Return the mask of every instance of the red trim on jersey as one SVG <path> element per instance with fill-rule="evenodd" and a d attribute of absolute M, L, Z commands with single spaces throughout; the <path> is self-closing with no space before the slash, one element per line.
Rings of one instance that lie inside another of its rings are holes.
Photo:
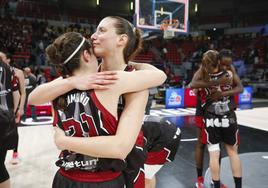
<path fill-rule="evenodd" d="M 54 113 L 53 114 L 53 124 L 51 125 L 56 126 L 57 126 L 58 120 L 59 122 L 58 111 L 54 109 L 53 108 Z"/>
<path fill-rule="evenodd" d="M 77 170 L 72 170 L 66 171 L 62 169 L 60 169 L 60 174 L 65 177 L 74 181 L 85 182 L 103 182 L 112 180 L 120 176 L 121 172 L 106 171 L 100 172 L 92 172 Z"/>
<path fill-rule="evenodd" d="M 195 125 L 199 128 L 204 128 L 205 126 L 205 124 L 203 120 L 203 116 L 195 116 Z"/>
<path fill-rule="evenodd" d="M 137 138 L 136 143 L 135 141 L 135 146 L 138 146 L 144 148 L 144 138 L 143 131 L 140 131 Z"/>
<path fill-rule="evenodd" d="M 12 84 L 12 91 L 16 91 L 19 90 L 19 81 L 15 74 L 13 72 L 12 74 L 12 82 L 11 80 Z"/>
<path fill-rule="evenodd" d="M 89 92 L 89 94 L 96 107 L 101 111 L 102 115 L 101 119 L 103 123 L 104 128 L 111 134 L 115 134 L 117 129 L 118 122 L 115 116 L 110 113 L 100 102 L 97 97 L 95 92 L 93 91 L 91 92 Z M 106 126 L 109 125 L 111 126 Z"/>
<path fill-rule="evenodd" d="M 169 156 L 168 150 L 167 152 L 164 148 L 159 151 L 157 152 L 148 152 L 148 154 L 145 164 L 152 165 L 162 165 L 167 162 L 168 162 L 167 160 L 168 154 Z"/>

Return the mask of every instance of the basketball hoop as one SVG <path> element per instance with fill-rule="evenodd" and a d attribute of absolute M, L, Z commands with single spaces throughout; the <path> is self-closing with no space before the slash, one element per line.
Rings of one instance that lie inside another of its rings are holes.
<path fill-rule="evenodd" d="M 170 39 L 174 37 L 175 36 L 175 32 L 172 30 L 164 30 L 164 33 L 163 38 L 166 39 Z"/>
<path fill-rule="evenodd" d="M 160 26 L 160 30 L 162 30 L 164 34 L 163 37 L 165 39 L 170 39 L 174 37 L 175 35 L 175 31 L 173 30 L 174 28 L 174 23 L 178 20 L 164 20 Z"/>

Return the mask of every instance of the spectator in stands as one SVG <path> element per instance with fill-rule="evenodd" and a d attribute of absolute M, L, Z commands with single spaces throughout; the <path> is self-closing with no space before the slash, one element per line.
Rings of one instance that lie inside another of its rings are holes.
<path fill-rule="evenodd" d="M 46 83 L 46 78 L 45 77 L 44 70 L 41 68 L 36 71 L 37 79 L 37 86 L 42 85 L 40 84 Z"/>

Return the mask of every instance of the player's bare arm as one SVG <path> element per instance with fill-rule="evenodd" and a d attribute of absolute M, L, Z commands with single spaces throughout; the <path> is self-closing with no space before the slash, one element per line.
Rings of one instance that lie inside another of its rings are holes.
<path fill-rule="evenodd" d="M 193 89 L 206 88 L 217 85 L 222 84 L 226 84 L 230 82 L 230 79 L 226 77 L 222 77 L 221 79 L 217 80 L 213 80 L 208 82 L 201 79 L 201 74 L 202 74 L 201 70 L 201 66 L 194 75 L 192 80 L 189 85 L 189 87 Z"/>
<path fill-rule="evenodd" d="M 56 128 L 55 138 L 55 143 L 59 149 L 63 150 L 65 149 L 69 150 L 83 154 L 96 157 L 109 158 L 125 159 L 128 153 L 130 152 L 134 145 L 141 127 L 143 119 L 145 107 L 147 102 L 148 94 L 148 90 L 135 93 L 130 93 L 125 96 L 126 101 L 126 105 L 122 114 L 119 121 L 117 130 L 116 135 L 112 136 L 101 136 L 85 138 L 81 137 L 69 137 L 65 136 L 64 132 L 58 128 Z"/>
<path fill-rule="evenodd" d="M 41 104 L 52 101 L 59 96 L 74 89 L 84 90 L 95 89 L 108 89 L 107 85 L 111 84 L 115 84 L 114 83 L 117 78 L 116 73 L 115 71 L 109 71 L 105 72 L 101 72 L 90 75 L 78 76 L 74 76 L 64 79 L 60 77 L 50 82 L 41 85 L 36 88 L 30 93 L 28 101 L 30 105 L 36 105 Z"/>

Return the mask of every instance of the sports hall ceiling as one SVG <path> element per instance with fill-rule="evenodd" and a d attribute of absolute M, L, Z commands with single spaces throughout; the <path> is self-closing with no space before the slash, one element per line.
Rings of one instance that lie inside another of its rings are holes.
<path fill-rule="evenodd" d="M 242 13 L 261 12 L 268 12 L 268 0 L 189 0 L 189 11 L 190 17 L 196 15 L 195 11 L 195 5 L 197 2 L 198 6 L 199 15 L 204 16 L 222 15 L 229 14 L 237 14 L 238 12 Z M 57 4 L 57 6 L 63 9 L 67 10 L 70 8 L 79 10 L 87 10 L 92 12 L 92 14 L 99 14 L 100 17 L 110 15 L 119 15 L 127 17 L 131 17 L 135 11 L 130 9 L 130 2 L 134 2 L 136 0 L 26 0 L 28 1 L 32 1 Z M 153 1 L 151 0 L 142 0 L 145 1 Z M 99 1 L 99 5 L 97 5 L 97 1 Z"/>

